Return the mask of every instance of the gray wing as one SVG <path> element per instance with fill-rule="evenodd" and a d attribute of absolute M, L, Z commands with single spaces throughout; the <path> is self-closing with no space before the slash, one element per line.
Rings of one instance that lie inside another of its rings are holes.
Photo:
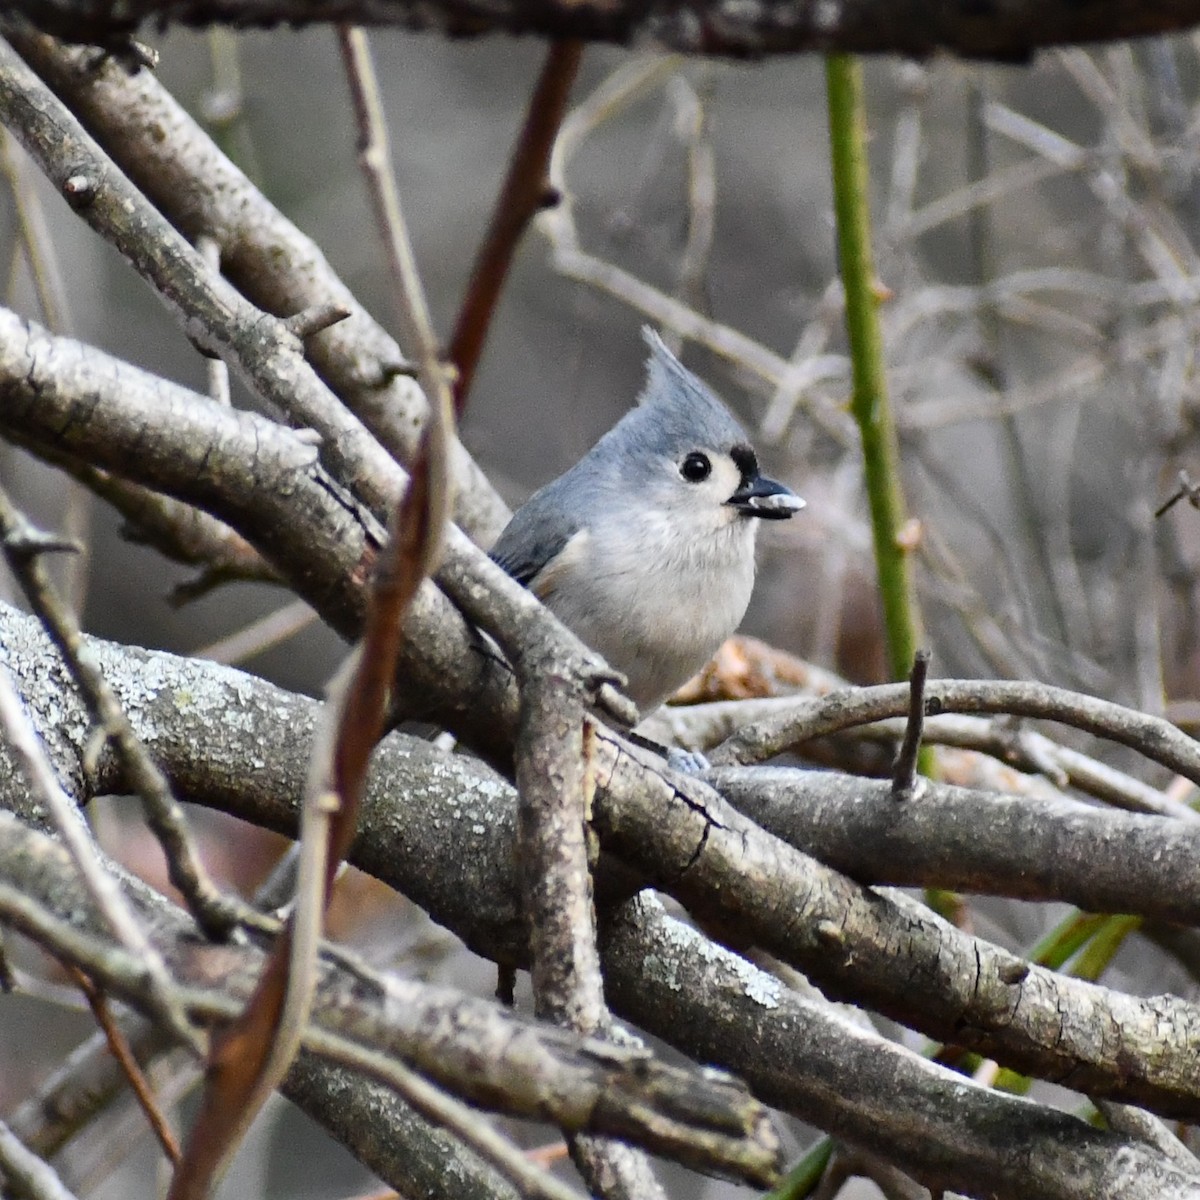
<path fill-rule="evenodd" d="M 563 502 L 561 477 L 535 493 L 518 509 L 491 550 L 490 557 L 513 578 L 528 587 L 542 569 L 556 557 L 582 526 L 582 522 Z"/>

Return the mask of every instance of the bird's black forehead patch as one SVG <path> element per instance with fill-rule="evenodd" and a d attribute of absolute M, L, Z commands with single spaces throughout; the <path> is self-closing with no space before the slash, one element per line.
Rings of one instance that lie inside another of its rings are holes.
<path fill-rule="evenodd" d="M 744 443 L 733 446 L 730 451 L 730 456 L 744 478 L 752 477 L 758 474 L 758 460 L 752 447 Z"/>

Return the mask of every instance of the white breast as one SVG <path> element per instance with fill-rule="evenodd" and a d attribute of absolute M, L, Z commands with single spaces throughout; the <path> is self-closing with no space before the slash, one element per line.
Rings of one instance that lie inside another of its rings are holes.
<path fill-rule="evenodd" d="M 715 527 L 686 540 L 671 536 L 665 516 L 654 513 L 638 513 L 629 528 L 579 532 L 533 582 L 533 589 L 564 623 L 629 679 L 629 693 L 644 714 L 656 707 L 701 668 L 739 624 L 748 606 L 755 575 L 754 546 L 757 522 L 740 518 L 731 512 Z"/>

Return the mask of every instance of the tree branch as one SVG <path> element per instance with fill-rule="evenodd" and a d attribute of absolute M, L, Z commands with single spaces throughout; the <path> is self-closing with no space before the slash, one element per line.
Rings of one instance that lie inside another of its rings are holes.
<path fill-rule="evenodd" d="M 604 927 L 602 947 L 614 1005 L 644 1028 L 701 1060 L 734 1066 L 762 1098 L 850 1142 L 886 1156 L 936 1192 L 940 1187 L 978 1194 L 982 1178 L 996 1200 L 1094 1200 L 1099 1196 L 1141 1200 L 1192 1197 L 1200 1180 L 1137 1140 L 1126 1142 L 1067 1114 L 981 1087 L 864 1029 L 828 1005 L 806 1001 L 764 972 L 666 915 L 658 901 L 644 894 L 621 908 Z"/>
<path fill-rule="evenodd" d="M 323 470 L 312 447 L 292 431 L 252 413 L 239 412 L 66 339 L 56 339 L 4 309 L 0 314 L 0 428 L 87 457 L 96 465 L 208 510 L 243 535 L 339 633 L 350 640 L 358 635 L 365 610 L 365 581 L 384 535 L 379 523 Z M 400 671 L 405 686 L 398 700 L 410 711 L 447 723 L 480 752 L 503 762 L 509 755 L 516 724 L 516 695 L 511 672 L 480 640 L 434 586 L 421 586 L 408 617 Z M 505 576 L 527 614 L 544 612 L 534 598 Z M 453 543 L 464 558 L 470 547 L 460 533 Z M 476 606 L 486 611 L 488 592 L 481 590 Z M 459 573 L 470 580 L 470 565 Z"/>
<path fill-rule="evenodd" d="M 1170 1116 L 1200 1114 L 1200 1069 L 1192 1052 L 1200 1010 L 1173 997 L 1137 998 L 1043 970 L 947 924 L 903 895 L 867 890 L 771 837 L 695 779 L 669 775 L 661 765 L 600 728 L 595 739 L 596 825 L 603 846 L 703 915 L 734 923 L 742 936 L 802 968 L 824 989 L 886 1013 L 934 1037 L 967 1046 L 1012 1067 L 1100 1096 L 1136 1103 Z M 518 966 L 528 961 L 515 855 L 516 798 L 512 788 L 480 764 L 395 734 L 382 742 L 349 861 L 399 888 L 479 953 Z M 178 794 L 281 831 L 294 832 L 316 705 L 226 668 L 97 644 L 97 655 L 111 677 L 129 676 L 129 716 L 155 729 L 155 747 Z M 34 622 L 7 612 L 2 634 L 15 662 L 27 664 L 19 680 L 41 725 L 55 725 L 61 752 L 71 753 L 70 688 L 44 667 L 48 649 Z M 86 786 L 103 793 L 121 785 L 107 756 Z M 191 698 L 186 707 L 174 701 L 180 689 Z M 600 895 L 612 885 L 601 873 Z"/>
<path fill-rule="evenodd" d="M 777 768 L 719 769 L 704 777 L 741 812 L 792 845 L 864 883 L 943 888 L 1029 899 L 1066 901 L 1092 912 L 1132 913 L 1192 925 L 1200 924 L 1200 884 L 1193 869 L 1200 854 L 1200 826 L 1168 819 L 1108 811 L 1067 799 L 1011 796 L 926 782 L 919 803 L 897 806 L 887 783 L 829 773 Z"/>
<path fill-rule="evenodd" d="M 1001 713 L 1060 722 L 1127 746 L 1200 785 L 1200 746 L 1167 720 L 1108 701 L 1039 682 L 1004 680 L 934 680 L 925 686 L 925 708 L 927 717 L 946 712 L 975 713 Z M 752 725 L 738 729 L 710 755 L 714 764 L 728 765 L 761 762 L 811 738 L 906 713 L 909 695 L 908 684 L 896 684 L 864 688 L 851 688 L 816 699 L 797 698 L 790 712 L 785 708 Z"/>
<path fill-rule="evenodd" d="M 765 1113 L 735 1081 L 704 1078 L 693 1069 L 666 1066 L 645 1050 L 630 1051 L 528 1021 L 499 1006 L 449 989 L 348 968 L 326 958 L 305 1039 L 307 1048 L 393 1084 L 388 1059 L 408 1064 L 474 1104 L 522 1117 L 549 1121 L 568 1131 L 589 1131 L 632 1140 L 697 1167 L 760 1183 L 774 1178 L 779 1150 Z M 109 990 L 141 1009 L 153 1011 L 153 995 L 139 959 L 118 946 L 74 873 L 68 854 L 48 836 L 30 829 L 10 813 L 0 811 L 0 908 L 4 921 L 80 967 Z M 264 955 L 255 946 L 197 942 L 190 923 L 170 903 L 139 887 L 130 897 L 170 970 L 172 999 L 196 1018 L 225 1023 L 240 1012 L 261 970 Z"/>
<path fill-rule="evenodd" d="M 456 0 L 435 5 L 407 0 L 130 0 L 119 7 L 95 5 L 91 0 L 17 0 L 12 6 L 49 30 L 74 39 L 114 45 L 145 21 L 199 25 L 226 23 L 238 26 L 348 22 L 365 25 L 386 24 L 439 32 L 456 37 L 503 32 L 632 44 L 653 42 L 684 53 L 750 57 L 800 51 L 889 52 L 923 57 L 941 51 L 977 58 L 1021 60 L 1044 46 L 1142 36 L 1185 29 L 1200 20 L 1196 5 L 1188 0 L 1099 0 L 1083 5 L 1065 0 L 1012 0 L 1002 5 L 947 4 L 926 0 L 836 0 L 790 0 L 782 4 L 754 4 L 732 7 L 710 0 L 697 4 L 579 6 L 566 0 L 549 3 L 513 0 L 504 5 L 476 0 Z"/>
<path fill-rule="evenodd" d="M 4 24 L 5 37 L 60 95 L 128 177 L 193 243 L 206 236 L 219 246 L 222 272 L 248 299 L 264 311 L 283 318 L 319 306 L 333 306 L 352 315 L 305 343 L 304 354 L 319 374 L 399 462 L 412 463 L 429 407 L 417 383 L 401 370 L 406 360 L 394 338 L 366 311 L 334 271 L 315 243 L 293 224 L 250 182 L 149 70 L 132 71 L 115 57 L 98 61 L 94 52 L 61 44 L 18 23 Z M 456 477 L 456 520 L 476 541 L 489 546 L 507 522 L 509 511 L 466 450 L 455 440 L 452 452 Z"/>

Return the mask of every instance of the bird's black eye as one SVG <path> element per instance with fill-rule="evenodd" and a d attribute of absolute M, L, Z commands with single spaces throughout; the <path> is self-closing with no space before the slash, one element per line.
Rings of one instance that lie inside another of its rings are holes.
<path fill-rule="evenodd" d="M 680 467 L 680 475 L 689 482 L 697 483 L 707 479 L 711 472 L 712 468 L 710 460 L 705 454 L 697 452 L 691 452 L 684 460 Z"/>

